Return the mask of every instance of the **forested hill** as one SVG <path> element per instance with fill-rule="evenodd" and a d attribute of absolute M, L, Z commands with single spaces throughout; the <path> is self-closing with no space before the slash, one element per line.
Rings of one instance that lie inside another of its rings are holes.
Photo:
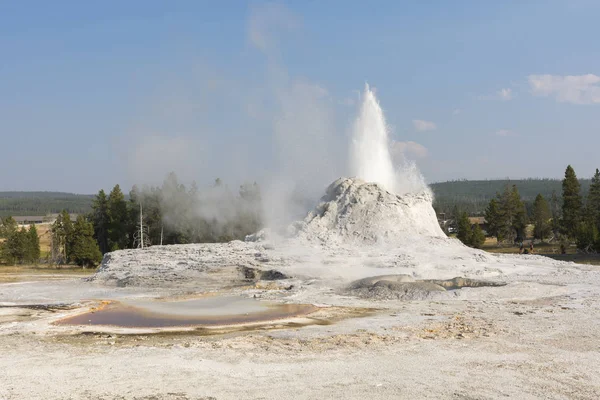
<path fill-rule="evenodd" d="M 42 216 L 51 213 L 57 213 L 64 210 L 77 214 L 86 213 L 90 211 L 92 202 L 94 196 L 57 192 L 0 192 L 0 217 L 13 216 Z"/>
<path fill-rule="evenodd" d="M 537 194 L 541 194 L 550 202 L 554 190 L 559 198 L 562 190 L 562 181 L 557 179 L 526 179 L 524 180 L 466 180 L 435 183 L 430 185 L 435 195 L 434 208 L 439 212 L 450 212 L 456 207 L 471 214 L 482 213 L 490 200 L 507 185 L 516 185 L 525 203 L 529 205 L 533 202 Z M 77 214 L 90 212 L 94 196 L 55 192 L 0 192 L 0 217 L 28 215 L 45 215 L 49 213 L 57 213 L 63 210 Z M 583 196 L 587 193 L 590 183 L 590 179 L 580 180 Z"/>
<path fill-rule="evenodd" d="M 451 181 L 438 183 L 434 183 L 430 185 L 435 195 L 434 208 L 439 212 L 450 212 L 456 207 L 471 214 L 482 213 L 489 202 L 497 193 L 502 191 L 506 185 L 516 185 L 523 200 L 527 204 L 531 204 L 537 195 L 541 194 L 550 202 L 553 192 L 560 198 L 562 191 L 562 180 L 554 179 L 525 179 L 523 180 L 471 180 Z M 582 195 L 586 196 L 591 181 L 588 179 L 581 179 L 581 183 Z"/>

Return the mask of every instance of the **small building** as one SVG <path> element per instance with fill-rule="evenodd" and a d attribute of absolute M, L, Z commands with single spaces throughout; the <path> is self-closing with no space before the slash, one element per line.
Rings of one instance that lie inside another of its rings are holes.
<path fill-rule="evenodd" d="M 12 218 L 17 222 L 18 226 L 19 225 L 41 224 L 45 222 L 45 216 L 16 216 Z"/>
<path fill-rule="evenodd" d="M 51 213 L 53 214 L 49 214 L 44 217 L 44 222 L 47 223 L 53 224 L 57 219 L 59 215 L 58 213 Z M 71 222 L 75 222 L 79 214 L 71 213 L 73 214 L 69 214 Z"/>
<path fill-rule="evenodd" d="M 472 226 L 474 225 L 478 225 L 483 231 L 487 231 L 488 227 L 487 220 L 486 222 L 485 217 L 479 216 L 481 217 L 469 217 L 469 221 Z"/>
<path fill-rule="evenodd" d="M 50 214 L 43 216 L 17 216 L 13 217 L 19 226 L 24 226 L 34 224 L 38 225 L 41 224 L 53 224 L 57 219 L 59 214 L 55 213 L 56 214 Z M 70 218 L 72 222 L 76 221 L 78 214 L 70 214 Z"/>
<path fill-rule="evenodd" d="M 454 221 L 446 219 L 446 214 L 444 213 L 438 213 L 437 215 L 437 219 L 440 226 L 443 230 L 447 230 L 448 226 Z"/>

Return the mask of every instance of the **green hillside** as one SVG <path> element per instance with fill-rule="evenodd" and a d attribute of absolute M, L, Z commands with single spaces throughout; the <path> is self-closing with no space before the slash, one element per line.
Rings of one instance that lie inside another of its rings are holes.
<path fill-rule="evenodd" d="M 45 215 L 51 213 L 57 213 L 65 209 L 71 213 L 86 213 L 90 211 L 92 202 L 94 196 L 57 192 L 0 192 L 0 217 L 13 216 L 38 215 Z"/>
<path fill-rule="evenodd" d="M 430 185 L 435 195 L 434 208 L 439 212 L 451 212 L 455 206 L 472 214 L 482 213 L 489 202 L 497 193 L 502 191 L 506 185 L 516 185 L 522 197 L 526 204 L 532 204 L 537 194 L 542 194 L 549 202 L 554 191 L 560 199 L 562 188 L 562 181 L 557 179 L 526 179 L 524 180 L 468 180 L 434 183 Z M 590 179 L 580 179 L 582 194 L 586 194 L 590 185 Z"/>
<path fill-rule="evenodd" d="M 473 214 L 482 213 L 491 199 L 507 185 L 516 185 L 524 201 L 529 206 L 533 201 L 539 192 L 550 201 L 553 191 L 560 197 L 562 189 L 561 180 L 555 179 L 527 179 L 523 180 L 466 180 L 435 183 L 430 185 L 435 195 L 434 207 L 436 211 L 450 213 L 455 207 Z M 90 211 L 94 196 L 57 192 L 0 192 L 0 216 L 43 215 L 50 213 L 57 213 L 65 209 L 71 213 L 86 213 Z M 589 179 L 580 180 L 583 194 L 587 193 L 590 183 Z"/>

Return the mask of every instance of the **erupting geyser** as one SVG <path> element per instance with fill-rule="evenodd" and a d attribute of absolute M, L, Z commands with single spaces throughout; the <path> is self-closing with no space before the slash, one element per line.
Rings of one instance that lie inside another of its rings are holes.
<path fill-rule="evenodd" d="M 446 238 L 438 223 L 432 204 L 432 196 L 415 165 L 405 163 L 395 170 L 390 152 L 388 132 L 383 112 L 374 94 L 366 84 L 363 99 L 355 124 L 350 150 L 350 170 L 354 178 L 339 178 L 329 186 L 321 201 L 303 220 L 292 224 L 289 230 L 294 236 L 308 240 L 331 244 L 350 243 L 360 243 L 370 245 L 375 243 L 407 246 L 415 242 L 415 238 Z"/>
<path fill-rule="evenodd" d="M 396 193 L 398 189 L 398 184 L 389 149 L 389 143 L 388 132 L 383 112 L 374 94 L 366 83 L 362 102 L 357 120 L 355 121 L 350 151 L 350 168 L 351 174 L 368 182 L 380 183 L 386 190 Z"/>
<path fill-rule="evenodd" d="M 426 192 L 431 194 L 419 171 L 414 163 L 408 163 L 402 158 L 400 165 L 394 165 L 390 150 L 390 141 L 388 129 L 383 112 L 375 95 L 366 83 L 358 116 L 354 124 L 350 148 L 350 175 L 368 182 L 378 183 L 388 191 L 396 194 L 417 193 Z"/>

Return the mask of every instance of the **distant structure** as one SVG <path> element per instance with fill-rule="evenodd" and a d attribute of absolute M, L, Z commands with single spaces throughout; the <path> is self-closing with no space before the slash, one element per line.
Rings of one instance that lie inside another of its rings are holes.
<path fill-rule="evenodd" d="M 35 224 L 39 224 L 46 223 L 46 217 L 44 216 L 18 216 L 13 218 L 17 223 L 19 226 Z"/>
<path fill-rule="evenodd" d="M 59 213 L 55 213 L 42 216 L 17 216 L 13 217 L 19 226 L 25 226 L 33 224 L 39 225 L 42 224 L 53 224 L 57 220 Z M 75 222 L 79 214 L 70 214 L 70 218 L 72 222 Z"/>
<path fill-rule="evenodd" d="M 489 226 L 485 218 L 485 217 L 480 216 L 476 216 L 474 217 L 469 217 L 469 221 L 472 226 L 477 225 L 486 233 L 489 227 Z"/>
<path fill-rule="evenodd" d="M 453 226 L 454 220 L 450 219 L 447 219 L 446 215 L 447 214 L 442 212 L 437 214 L 437 219 L 440 226 L 444 232 L 449 233 L 453 233 L 454 231 Z"/>

